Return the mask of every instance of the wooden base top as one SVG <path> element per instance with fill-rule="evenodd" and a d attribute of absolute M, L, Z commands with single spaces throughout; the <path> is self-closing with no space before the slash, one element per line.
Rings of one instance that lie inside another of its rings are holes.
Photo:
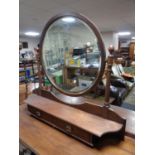
<path fill-rule="evenodd" d="M 58 102 L 50 100 L 46 98 L 42 97 L 38 95 L 32 94 L 25 102 L 25 103 L 45 112 L 58 118 L 73 125 L 83 129 L 84 130 L 97 136 L 100 137 L 105 134 L 111 132 L 116 132 L 121 130 L 123 125 L 116 122 L 105 119 L 88 113 L 78 109 L 70 107 L 70 106 L 62 104 Z"/>
<path fill-rule="evenodd" d="M 75 139 L 70 137 L 54 128 L 52 128 L 48 125 L 34 118 L 27 114 L 27 108 L 25 104 L 21 104 L 23 105 L 20 105 L 19 118 L 19 127 L 20 133 L 19 131 L 20 142 L 33 151 L 37 154 L 42 155 L 80 155 L 129 155 L 133 155 L 135 152 L 135 140 L 126 136 L 124 140 L 117 144 L 111 144 L 101 148 L 100 149 L 94 148 L 93 149 L 86 145 L 80 142 Z"/>

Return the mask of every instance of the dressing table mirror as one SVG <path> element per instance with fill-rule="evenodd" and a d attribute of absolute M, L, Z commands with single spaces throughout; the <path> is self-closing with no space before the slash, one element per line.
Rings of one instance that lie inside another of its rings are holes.
<path fill-rule="evenodd" d="M 96 146 L 102 143 L 106 138 L 116 138 L 122 140 L 124 137 L 126 120 L 113 111 L 110 107 L 98 105 L 86 100 L 83 96 L 95 87 L 101 80 L 104 72 L 105 64 L 105 50 L 101 35 L 95 25 L 87 18 L 81 14 L 73 13 L 62 13 L 50 19 L 43 30 L 40 42 L 40 61 L 38 65 L 39 66 L 39 89 L 34 90 L 33 94 L 26 99 L 28 110 L 32 116 L 42 121 L 79 140 L 91 146 Z M 46 91 L 42 89 L 42 83 L 43 75 L 45 75 L 51 83 L 51 91 Z"/>
<path fill-rule="evenodd" d="M 103 43 L 100 35 L 94 25 L 83 17 L 78 15 L 77 17 L 69 15 L 63 15 L 62 17 L 60 16 L 50 22 L 45 28 L 43 32 L 41 43 L 42 63 L 44 71 L 52 85 L 60 92 L 67 95 L 72 96 L 79 96 L 85 93 L 92 88 L 96 84 L 103 74 L 104 70 L 105 60 L 105 51 Z"/>

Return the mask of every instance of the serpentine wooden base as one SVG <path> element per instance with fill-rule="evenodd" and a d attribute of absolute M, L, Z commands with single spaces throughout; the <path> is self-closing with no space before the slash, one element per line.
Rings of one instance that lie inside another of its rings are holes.
<path fill-rule="evenodd" d="M 101 144 L 104 140 L 109 138 L 122 139 L 124 138 L 125 123 L 122 123 L 114 121 L 91 114 L 76 108 L 71 107 L 67 105 L 54 101 L 35 94 L 30 95 L 26 101 L 28 109 L 31 114 L 31 115 L 44 122 L 56 128 L 73 137 L 74 137 L 91 146 L 97 146 Z"/>

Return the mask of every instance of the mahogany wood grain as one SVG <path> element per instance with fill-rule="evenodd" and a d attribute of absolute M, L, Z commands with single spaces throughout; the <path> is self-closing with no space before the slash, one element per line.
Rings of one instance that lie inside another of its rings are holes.
<path fill-rule="evenodd" d="M 55 117 L 72 124 L 99 137 L 100 137 L 104 134 L 109 132 L 113 132 L 121 130 L 122 126 L 122 124 L 109 120 L 99 117 L 83 111 L 58 102 L 47 99 L 38 95 L 32 94 L 26 101 L 25 99 L 25 103 L 38 109 L 44 111 L 49 114 Z"/>
<path fill-rule="evenodd" d="M 100 108 L 104 106 L 104 101 L 99 101 L 94 99 L 90 99 L 82 97 L 75 98 L 75 99 L 72 97 L 68 97 L 68 98 L 60 94 L 59 94 L 56 96 L 55 96 L 51 93 L 47 91 L 42 90 L 42 91 L 41 95 L 47 98 L 58 101 L 58 99 L 65 102 L 68 100 L 70 101 L 72 100 L 74 101 L 71 106 L 73 106 L 81 109 L 82 110 L 92 113 L 102 115 L 107 115 L 101 111 Z M 135 137 L 135 112 L 131 110 L 130 110 L 120 107 L 112 105 L 111 104 L 111 109 L 117 114 L 126 119 L 126 123 L 125 134 L 133 138 Z M 97 105 L 99 110 L 93 108 L 93 106 L 87 106 L 84 104 L 85 105 L 81 105 L 84 103 L 92 103 Z M 37 94 L 37 89 L 33 92 Z M 80 104 L 80 106 L 77 105 Z"/>
<path fill-rule="evenodd" d="M 106 81 L 105 96 L 105 105 L 109 107 L 110 106 L 109 102 L 110 98 L 110 84 L 111 74 L 111 70 L 113 62 L 113 56 L 109 55 L 111 56 L 108 56 L 108 60 L 106 72 Z"/>
<path fill-rule="evenodd" d="M 134 155 L 135 151 L 135 143 L 134 139 L 127 137 L 125 137 L 124 141 L 122 141 L 118 143 L 111 143 L 107 145 L 100 148 L 91 148 L 88 146 L 66 135 L 54 128 L 52 128 L 46 124 L 34 118 L 29 115 L 25 104 L 21 104 L 23 105 L 20 105 L 20 121 L 19 126 L 20 132 L 19 137 L 20 135 L 20 142 L 27 146 L 27 147 L 35 152 L 40 155 L 92 155 Z"/>
<path fill-rule="evenodd" d="M 118 114 L 122 117 L 126 119 L 126 124 L 125 133 L 126 135 L 134 138 L 135 134 L 135 112 L 124 108 L 112 105 L 111 104 L 111 108 Z M 20 85 L 20 90 L 19 88 L 20 93 L 19 91 L 20 104 L 22 104 L 25 98 L 25 90 L 26 92 L 24 84 L 22 85 Z M 87 98 L 86 101 L 87 102 L 93 103 L 99 106 L 103 106 L 104 105 L 104 101 L 95 100 L 95 99 L 92 100 Z M 31 83 L 30 85 L 29 83 L 29 91 L 30 93 L 33 89 L 38 87 L 38 84 Z M 85 100 L 80 97 L 78 100 L 81 105 L 83 103 L 81 102 L 85 102 L 83 101 Z M 44 90 L 44 95 L 45 97 L 49 97 L 49 93 L 45 91 Z M 93 110 L 95 112 L 93 109 L 89 109 L 92 111 Z M 53 99 L 55 98 L 50 98 Z"/>

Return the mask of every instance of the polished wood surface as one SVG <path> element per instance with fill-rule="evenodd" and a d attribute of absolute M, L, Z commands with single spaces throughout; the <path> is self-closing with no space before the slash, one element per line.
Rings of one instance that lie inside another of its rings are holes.
<path fill-rule="evenodd" d="M 134 138 L 135 136 L 135 112 L 131 110 L 130 110 L 120 107 L 112 105 L 110 107 L 111 111 L 112 110 L 119 115 L 127 120 L 126 127 L 125 129 L 126 135 L 130 136 Z M 65 96 L 60 95 L 59 99 L 62 101 L 67 101 L 65 100 L 71 101 L 73 100 L 72 104 L 73 106 L 75 105 L 79 106 L 80 109 L 85 111 L 85 110 L 89 111 L 89 109 L 92 114 L 92 112 L 96 113 L 96 112 L 93 107 L 89 108 L 87 107 L 89 106 L 85 106 L 84 103 L 89 103 L 93 104 L 92 103 L 102 107 L 104 107 L 104 101 L 98 100 L 87 98 L 85 99 L 81 97 L 82 98 L 74 99 L 69 98 L 71 97 L 65 98 L 63 97 Z M 44 92 L 43 90 L 44 94 L 43 96 L 49 98 L 53 100 L 55 100 L 55 98 L 51 97 L 49 97 L 49 92 L 45 91 Z M 77 100 L 81 105 L 80 106 L 77 104 Z M 104 115 L 103 111 L 101 115 L 103 114 Z"/>
<path fill-rule="evenodd" d="M 126 126 L 125 130 L 126 134 L 127 135 L 133 138 L 135 137 L 135 111 L 130 110 L 117 106 L 113 105 L 109 106 L 118 114 L 122 117 L 126 119 Z M 89 99 L 89 102 L 92 102 L 93 100 L 93 103 L 98 105 L 103 106 L 104 104 L 104 102 L 95 100 L 96 99 L 92 100 Z"/>
<path fill-rule="evenodd" d="M 111 70 L 113 62 L 113 56 L 108 56 L 108 59 L 106 71 L 106 81 L 105 96 L 105 104 L 106 106 L 110 106 L 109 102 L 110 98 L 110 86 L 111 74 Z"/>
<path fill-rule="evenodd" d="M 115 112 L 119 114 L 122 117 L 126 119 L 126 126 L 125 131 L 126 135 L 130 136 L 134 138 L 135 134 L 135 113 L 134 111 L 123 108 L 116 106 L 111 105 L 111 108 L 115 110 Z M 24 85 L 20 85 L 20 90 L 19 88 L 20 92 L 19 94 L 20 98 L 20 104 L 22 104 L 25 98 L 25 92 L 26 90 Z M 104 102 L 102 101 L 97 100 L 93 99 L 94 100 L 90 99 L 87 99 L 87 102 L 94 102 L 92 103 L 96 104 L 100 106 L 103 106 L 104 104 Z M 34 84 L 35 83 L 30 83 L 28 87 L 29 89 L 28 93 L 29 92 L 30 94 L 32 90 L 38 87 L 38 83 Z"/>
<path fill-rule="evenodd" d="M 67 122 L 72 124 L 82 129 L 99 137 L 100 137 L 104 134 L 109 132 L 113 132 L 118 131 L 122 128 L 122 124 L 112 121 L 99 117 L 83 111 L 76 108 L 74 108 L 64 104 L 62 104 L 58 102 L 47 99 L 38 95 L 33 94 L 24 102 L 31 106 L 36 107 L 36 108 L 46 112 L 47 113 L 60 119 Z"/>
<path fill-rule="evenodd" d="M 129 50 L 129 54 L 131 61 L 134 61 L 135 49 L 135 42 L 131 42 L 130 45 Z"/>
<path fill-rule="evenodd" d="M 29 115 L 25 104 L 21 104 L 23 105 L 20 105 L 20 126 L 19 124 L 20 132 L 20 142 L 38 154 L 43 155 L 95 155 L 134 155 L 135 151 L 135 143 L 134 139 L 127 137 L 125 137 L 124 141 L 122 141 L 118 143 L 111 143 L 99 148 L 92 148 L 70 137 L 54 128 L 52 128 L 46 124 L 41 122 L 34 118 Z"/>

